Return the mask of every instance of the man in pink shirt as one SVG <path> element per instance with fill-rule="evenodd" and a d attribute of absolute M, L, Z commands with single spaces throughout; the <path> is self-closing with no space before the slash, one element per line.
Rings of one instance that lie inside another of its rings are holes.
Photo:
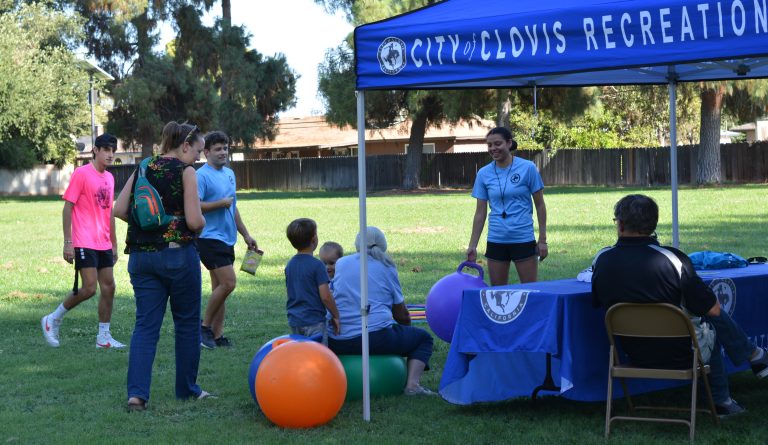
<path fill-rule="evenodd" d="M 93 150 L 93 160 L 88 164 L 76 169 L 64 194 L 63 225 L 64 238 L 63 257 L 69 263 L 74 262 L 76 271 L 75 284 L 72 290 L 54 312 L 42 317 L 41 324 L 44 337 L 50 346 L 59 347 L 59 329 L 65 314 L 79 304 L 95 295 L 97 284 L 100 290 L 100 300 L 98 306 L 99 327 L 96 343 L 96 348 L 122 348 L 126 346 L 112 338 L 110 331 L 110 324 L 115 286 L 112 267 L 117 260 L 117 244 L 114 218 L 111 213 L 114 199 L 114 177 L 105 168 L 113 163 L 114 152 L 117 147 L 117 139 L 113 136 L 105 133 L 96 138 Z M 82 287 L 78 289 L 77 282 L 77 270 L 82 280 Z"/>

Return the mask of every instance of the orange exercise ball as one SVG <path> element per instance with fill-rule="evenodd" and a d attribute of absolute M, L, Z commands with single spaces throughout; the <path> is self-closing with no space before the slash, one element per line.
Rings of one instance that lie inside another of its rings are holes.
<path fill-rule="evenodd" d="M 345 371 L 339 359 L 331 350 L 319 343 L 313 342 L 289 342 L 278 346 L 265 356 L 258 369 L 256 376 L 256 395 L 259 406 L 266 417 L 276 425 L 286 428 L 309 428 L 325 424 L 334 418 L 344 403 L 347 387 Z"/>

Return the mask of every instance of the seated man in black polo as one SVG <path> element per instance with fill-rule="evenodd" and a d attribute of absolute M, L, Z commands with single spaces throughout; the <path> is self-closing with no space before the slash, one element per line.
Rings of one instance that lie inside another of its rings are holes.
<path fill-rule="evenodd" d="M 615 205 L 614 212 L 619 241 L 612 247 L 604 249 L 594 258 L 592 284 L 593 305 L 607 308 L 619 302 L 644 303 L 668 303 L 687 309 L 696 330 L 704 361 L 710 364 L 710 382 L 718 414 L 722 417 L 740 413 L 746 410 L 730 397 L 727 376 L 720 351 L 722 346 L 734 364 L 741 364 L 749 360 L 753 371 L 760 379 L 768 376 L 768 352 L 751 344 L 744 333 L 721 308 L 716 296 L 696 273 L 688 256 L 677 249 L 659 245 L 654 234 L 658 219 L 658 207 L 654 200 L 644 195 L 627 195 Z M 661 366 L 687 368 L 691 362 L 690 342 L 681 343 L 669 340 L 622 338 L 622 347 L 634 365 L 645 367 Z"/>

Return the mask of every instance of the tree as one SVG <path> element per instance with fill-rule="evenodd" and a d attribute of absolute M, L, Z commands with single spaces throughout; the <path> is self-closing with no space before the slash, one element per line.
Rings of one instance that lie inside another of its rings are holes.
<path fill-rule="evenodd" d="M 60 0 L 62 9 L 71 8 L 86 20 L 85 44 L 89 54 L 116 79 L 107 88 L 115 99 L 115 107 L 109 113 L 109 119 L 106 126 L 108 131 L 129 142 L 137 142 L 142 146 L 142 157 L 151 156 L 156 138 L 163 123 L 157 121 L 160 113 L 151 107 L 155 104 L 173 102 L 160 97 L 165 94 L 164 83 L 168 79 L 155 76 L 153 70 L 163 58 L 152 51 L 158 40 L 158 23 L 168 17 L 173 0 L 116 0 L 112 1 L 94 0 Z"/>
<path fill-rule="evenodd" d="M 76 152 L 73 137 L 86 131 L 89 125 L 88 102 L 89 79 L 86 72 L 78 66 L 73 50 L 81 38 L 78 21 L 41 4 L 19 5 L 4 4 L 0 14 L 0 167 L 15 169 L 27 169 L 40 162 L 50 162 L 60 165 L 73 160 Z"/>
<path fill-rule="evenodd" d="M 226 17 L 216 21 L 213 27 L 206 27 L 201 23 L 199 10 L 189 5 L 178 9 L 174 15 L 179 31 L 175 44 L 174 60 L 179 70 L 189 67 L 196 76 L 206 80 L 206 88 L 212 89 L 218 96 L 216 103 L 204 109 L 212 118 L 212 125 L 227 132 L 234 140 L 238 140 L 249 146 L 257 139 L 273 140 L 277 131 L 277 114 L 295 104 L 296 76 L 288 65 L 284 56 L 265 57 L 254 49 L 249 49 L 252 36 L 239 26 L 232 26 Z"/>
<path fill-rule="evenodd" d="M 765 112 L 768 99 L 768 81 L 762 80 L 745 80 L 722 82 L 706 82 L 701 84 L 701 116 L 700 139 L 697 161 L 697 169 L 696 180 L 698 184 L 721 183 L 720 143 L 721 116 L 724 110 L 739 119 L 751 120 Z"/>
<path fill-rule="evenodd" d="M 150 155 L 164 123 L 170 120 L 187 119 L 204 128 L 219 128 L 249 146 L 257 138 L 273 139 L 276 131 L 277 114 L 293 105 L 295 100 L 295 76 L 283 57 L 266 58 L 250 48 L 250 35 L 241 27 L 231 26 L 231 5 L 229 1 L 222 1 L 223 18 L 210 28 L 201 23 L 201 14 L 213 6 L 213 0 L 125 0 L 105 2 L 101 0 L 59 0 L 64 4 L 71 4 L 87 21 L 87 46 L 89 53 L 116 78 L 111 91 L 115 99 L 115 107 L 110 113 L 107 128 L 122 138 L 140 143 L 144 157 Z M 158 23 L 169 20 L 177 31 L 177 38 L 163 51 L 154 50 L 158 40 Z"/>
<path fill-rule="evenodd" d="M 453 124 L 461 120 L 473 120 L 495 106 L 495 97 L 490 91 L 375 91 L 366 93 L 366 127 L 382 128 L 404 121 L 410 116 L 411 124 L 402 188 L 411 189 L 419 187 L 420 164 L 425 132 L 431 126 L 438 126 L 445 122 Z M 327 109 L 326 120 L 337 125 L 356 125 L 355 113 L 356 107 L 354 92 L 354 61 L 353 52 L 348 39 L 334 50 L 327 52 L 325 61 L 319 69 L 319 90 Z M 356 25 L 387 17 L 432 3 L 432 0 L 391 0 L 387 1 L 315 0 L 330 12 L 343 10 L 351 22 Z"/>
<path fill-rule="evenodd" d="M 722 114 L 728 117 L 731 121 L 740 122 L 752 122 L 768 113 L 768 80 L 762 79 L 752 79 L 735 82 L 729 94 L 725 95 L 723 105 Z"/>
<path fill-rule="evenodd" d="M 720 140 L 720 134 L 721 112 L 726 86 L 722 81 L 718 83 L 703 83 L 701 89 L 701 121 L 699 149 L 697 159 L 696 183 L 701 184 L 721 183 Z"/>
<path fill-rule="evenodd" d="M 489 90 L 437 91 L 430 90 L 416 91 L 367 91 L 365 104 L 366 128 L 372 129 L 389 127 L 406 121 L 406 116 L 411 119 L 411 123 L 403 182 L 403 189 L 413 189 L 419 187 L 420 164 L 425 132 L 431 126 L 439 126 L 446 122 L 450 125 L 462 120 L 468 120 L 472 122 L 494 106 L 494 95 Z M 327 110 L 326 121 L 341 126 L 349 125 L 356 126 L 356 104 L 354 88 L 354 57 L 348 44 L 344 43 L 338 47 L 326 53 L 326 59 L 321 65 L 319 71 L 319 92 Z"/>

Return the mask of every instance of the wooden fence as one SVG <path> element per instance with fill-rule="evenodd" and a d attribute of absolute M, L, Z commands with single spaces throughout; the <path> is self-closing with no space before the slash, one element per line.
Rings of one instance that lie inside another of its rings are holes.
<path fill-rule="evenodd" d="M 671 183 L 670 166 L 670 148 L 600 149 L 561 149 L 554 153 L 541 150 L 517 150 L 516 155 L 533 161 L 537 166 L 546 185 L 581 185 L 636 186 L 667 185 Z M 236 174 L 238 189 L 298 191 L 303 190 L 348 190 L 357 188 L 357 157 L 325 157 L 321 158 L 295 158 L 291 159 L 234 161 L 230 166 Z M 477 170 L 491 160 L 487 153 L 441 153 L 422 155 L 421 183 L 422 187 L 472 187 Z M 736 183 L 763 183 L 768 181 L 768 142 L 750 144 L 730 144 L 721 146 L 722 181 Z M 369 190 L 395 189 L 401 186 L 405 163 L 405 155 L 383 155 L 366 157 L 367 186 Z M 697 146 L 678 147 L 678 179 L 681 184 L 695 182 Z M 115 177 L 116 189 L 120 190 L 135 166 L 121 165 L 108 167 Z"/>

